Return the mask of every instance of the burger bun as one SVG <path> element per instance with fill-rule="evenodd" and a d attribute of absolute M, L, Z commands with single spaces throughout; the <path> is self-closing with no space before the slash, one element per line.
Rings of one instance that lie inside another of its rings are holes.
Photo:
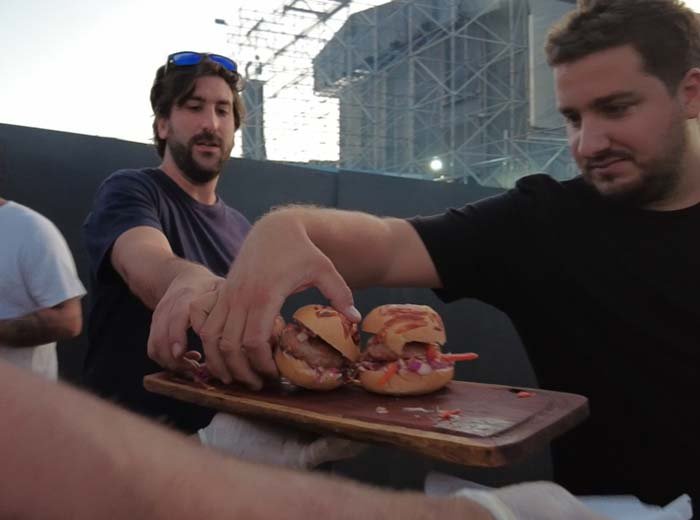
<path fill-rule="evenodd" d="M 390 378 L 382 384 L 382 381 L 385 375 L 385 370 L 361 370 L 359 376 L 359 380 L 363 388 L 374 393 L 398 396 L 411 395 L 420 395 L 433 392 L 445 386 L 453 379 L 455 367 L 451 366 L 431 371 L 427 374 L 423 375 L 407 370 L 400 370 Z"/>
<path fill-rule="evenodd" d="M 353 323 L 346 317 L 331 307 L 319 305 L 307 305 L 300 308 L 294 313 L 293 318 L 337 350 L 346 358 L 352 362 L 356 362 L 361 354 L 357 341 L 357 325 Z"/>
<path fill-rule="evenodd" d="M 368 333 L 379 335 L 385 345 L 398 354 L 400 353 L 406 343 L 415 342 L 444 344 L 446 340 L 445 329 L 441 318 L 438 313 L 429 306 L 410 304 L 387 304 L 375 308 L 365 317 L 362 323 L 362 330 Z"/>

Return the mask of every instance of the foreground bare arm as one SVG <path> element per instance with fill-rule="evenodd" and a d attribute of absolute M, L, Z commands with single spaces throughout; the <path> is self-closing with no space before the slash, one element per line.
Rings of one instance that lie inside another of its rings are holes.
<path fill-rule="evenodd" d="M 3 462 L 0 466 L 0 518 L 70 518 L 75 520 L 109 518 L 190 520 L 194 518 L 220 519 L 243 518 L 253 520 L 283 517 L 292 520 L 312 518 L 357 519 L 381 519 L 385 518 L 459 520 L 492 518 L 484 509 L 468 500 L 428 498 L 419 494 L 387 492 L 326 476 L 318 476 L 244 463 L 201 448 L 191 440 L 61 384 L 53 384 L 0 362 L 0 407 L 6 427 L 0 429 Z"/>
<path fill-rule="evenodd" d="M 72 338 L 80 334 L 82 327 L 82 311 L 79 297 L 75 297 L 49 308 L 41 309 L 16 319 L 10 319 L 0 320 L 0 343 L 13 347 L 30 347 Z"/>
<path fill-rule="evenodd" d="M 275 233 L 289 233 L 290 238 L 299 237 L 298 247 L 305 244 L 305 238 L 331 261 L 338 273 L 351 288 L 359 288 L 372 286 L 427 287 L 438 287 L 441 282 L 425 246 L 414 228 L 404 219 L 379 217 L 366 213 L 342 210 L 291 206 L 269 214 L 259 222 L 259 232 L 271 236 Z"/>

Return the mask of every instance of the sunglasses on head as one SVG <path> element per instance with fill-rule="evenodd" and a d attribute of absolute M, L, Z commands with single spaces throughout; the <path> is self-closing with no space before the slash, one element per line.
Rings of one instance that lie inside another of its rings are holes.
<path fill-rule="evenodd" d="M 169 55 L 166 64 L 166 70 L 172 67 L 185 67 L 199 65 L 203 60 L 207 59 L 220 65 L 226 70 L 233 73 L 237 73 L 237 66 L 236 62 L 229 58 L 221 55 L 188 51 L 183 51 Z"/>

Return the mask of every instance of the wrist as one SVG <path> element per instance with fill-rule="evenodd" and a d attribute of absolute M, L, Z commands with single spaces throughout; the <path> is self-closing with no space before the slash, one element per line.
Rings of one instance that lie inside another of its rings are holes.
<path fill-rule="evenodd" d="M 215 275 L 207 268 L 199 264 L 180 259 L 188 264 L 186 268 L 182 269 L 173 279 L 170 285 L 170 288 L 194 289 L 200 292 L 205 292 L 216 289 L 223 278 Z"/>
<path fill-rule="evenodd" d="M 288 230 L 299 230 L 303 232 L 306 226 L 306 222 L 309 208 L 305 206 L 297 205 L 293 205 L 276 209 L 265 215 L 254 227 L 263 227 L 275 230 L 283 229 Z"/>

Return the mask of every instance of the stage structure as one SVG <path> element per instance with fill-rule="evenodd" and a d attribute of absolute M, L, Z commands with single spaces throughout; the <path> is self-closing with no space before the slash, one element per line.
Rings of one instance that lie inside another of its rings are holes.
<path fill-rule="evenodd" d="M 520 176 L 543 171 L 561 179 L 572 177 L 576 171 L 567 149 L 563 123 L 556 112 L 551 73 L 545 62 L 542 49 L 548 25 L 573 8 L 574 0 L 395 0 L 391 2 L 338 0 L 290 0 L 268 11 L 239 9 L 228 33 L 234 56 L 242 63 L 242 73 L 258 84 L 260 105 L 249 107 L 253 125 L 265 125 L 264 129 L 249 128 L 258 141 L 251 140 L 248 152 L 264 150 L 270 159 L 314 163 L 328 167 L 498 187 L 511 187 Z M 265 119 L 257 116 L 265 107 Z"/>

